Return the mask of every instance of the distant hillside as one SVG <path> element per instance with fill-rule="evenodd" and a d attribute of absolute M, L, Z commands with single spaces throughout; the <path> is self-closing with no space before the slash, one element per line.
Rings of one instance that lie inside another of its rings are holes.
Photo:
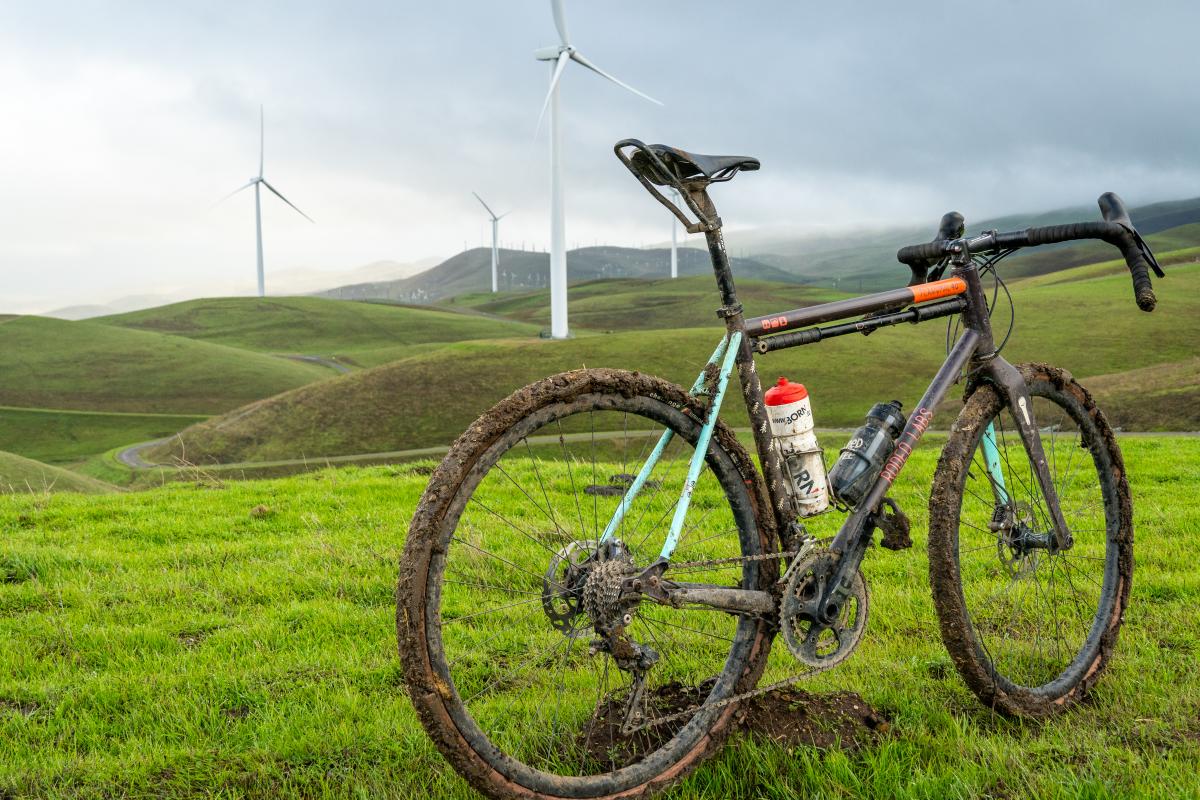
<path fill-rule="evenodd" d="M 115 491 L 115 487 L 93 478 L 6 452 L 0 452 L 0 494 L 56 492 L 70 491 L 93 494 Z"/>
<path fill-rule="evenodd" d="M 223 411 L 331 375 L 328 368 L 211 343 L 86 321 L 70 321 L 28 316 L 11 319 L 0 327 L 0 405 L 37 408 L 205 414 Z"/>
<path fill-rule="evenodd" d="M 193 426 L 149 455 L 165 462 L 184 454 L 194 463 L 248 461 L 390 451 L 448 443 L 491 404 L 522 385 L 553 372 L 584 366 L 622 367 L 657 374 L 686 385 L 691 382 L 722 331 L 715 322 L 709 327 L 584 336 L 571 340 L 459 344 L 283 394 Z M 1106 400 L 1121 408 L 1138 403 L 1139 380 L 1118 374 L 1195 358 L 1195 342 L 1200 339 L 1200 264 L 1178 264 L 1159 286 L 1160 309 L 1151 315 L 1137 311 L 1126 274 L 1092 277 L 1084 267 L 1079 281 L 1013 286 L 1019 325 L 1004 353 L 1013 362 L 1037 359 L 1066 367 L 1079 377 L 1102 376 Z M 945 325 L 934 323 L 915 328 L 906 326 L 873 334 L 869 340 L 853 336 L 765 356 L 759 362 L 763 375 L 787 375 L 808 385 L 819 426 L 857 426 L 872 403 L 895 397 L 915 402 L 944 358 Z M 1200 429 L 1200 407 L 1182 401 L 1158 417 L 1119 417 L 1136 424 L 1187 430 Z M 1162 370 L 1161 381 L 1180 380 L 1179 389 L 1196 393 L 1194 367 Z M 728 417 L 734 424 L 746 424 L 740 404 L 731 400 Z M 996 325 L 1006 327 L 1007 309 L 997 310 Z M 1174 388 L 1166 384 L 1157 390 L 1166 395 Z"/>
<path fill-rule="evenodd" d="M 938 220 L 930 220 L 928 226 L 801 236 L 773 233 L 739 232 L 729 237 L 731 246 L 745 252 L 755 253 L 754 258 L 798 275 L 808 282 L 849 291 L 872 291 L 890 287 L 907 279 L 908 269 L 894 258 L 900 246 L 931 240 Z M 1200 244 L 1200 198 L 1144 205 L 1130 209 L 1131 219 L 1155 248 L 1164 252 Z M 1005 261 L 1005 274 L 1014 277 L 1042 274 L 1110 258 L 1115 251 L 1102 243 L 1075 243 L 1023 251 Z M 1006 231 L 1041 226 L 1100 219 L 1098 208 L 1093 204 L 1040 213 L 1012 215 L 977 221 L 967 218 L 968 233 L 977 233 L 992 229 Z"/>
<path fill-rule="evenodd" d="M 332 300 L 318 297 L 293 297 L 289 298 L 217 298 L 189 301 L 152 309 L 93 320 L 94 323 L 150 331 L 263 352 L 317 355 L 353 365 L 375 364 L 381 351 L 386 356 L 403 352 L 404 346 L 471 339 L 537 336 L 536 326 L 471 314 L 401 306 Z"/>
<path fill-rule="evenodd" d="M 461 253 L 424 272 L 406 279 L 350 285 L 319 293 L 318 296 L 342 299 L 372 299 L 427 303 L 462 294 L 491 291 L 491 249 L 475 248 Z M 571 285 L 604 278 L 659 278 L 669 276 L 669 249 L 648 250 L 616 247 L 587 247 L 568 251 L 568 274 Z M 519 291 L 548 287 L 549 254 L 503 249 L 500 253 L 500 290 Z M 796 283 L 804 282 L 793 273 L 750 259 L 737 258 L 732 260 L 735 274 L 741 277 Z M 680 248 L 678 269 L 681 276 L 711 274 L 711 266 L 707 253 L 690 248 Z"/>
<path fill-rule="evenodd" d="M 571 328 L 600 330 L 663 329 L 717 325 L 716 309 L 721 302 L 712 272 L 706 275 L 673 279 L 619 279 L 588 282 L 573 286 L 568 299 Z M 738 278 L 735 282 L 747 315 L 766 314 L 838 299 L 847 296 L 834 290 L 799 284 Z M 549 322 L 549 291 L 544 289 L 526 293 L 493 295 L 489 292 L 451 298 L 444 307 L 463 307 L 547 326 Z"/>

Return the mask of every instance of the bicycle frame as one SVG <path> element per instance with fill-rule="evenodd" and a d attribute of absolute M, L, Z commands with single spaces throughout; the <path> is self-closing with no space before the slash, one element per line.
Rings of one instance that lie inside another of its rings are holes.
<path fill-rule="evenodd" d="M 847 516 L 829 549 L 838 559 L 838 570 L 823 601 L 823 613 L 831 620 L 840 605 L 840 594 L 857 568 L 878 522 L 880 504 L 933 419 L 934 411 L 966 367 L 977 379 L 991 382 L 1014 410 L 1019 433 L 1050 511 L 1055 549 L 1070 548 L 1071 537 L 1060 510 L 1024 379 L 995 349 L 986 299 L 979 273 L 966 250 L 952 261 L 952 272 L 946 279 L 749 319 L 742 315 L 719 221 L 704 185 L 686 186 L 688 206 L 698 212 L 702 222 L 691 226 L 704 232 L 723 304 L 717 313 L 726 321 L 726 333 L 690 390 L 693 396 L 705 394 L 711 365 L 719 364 L 716 384 L 665 543 L 652 569 L 660 576 L 669 565 L 734 367 L 737 371 L 777 529 L 785 549 L 794 549 L 803 527 L 788 490 L 780 455 L 773 442 L 753 354 L 816 343 L 824 339 L 854 333 L 866 333 L 902 322 L 914 323 L 961 314 L 964 330 L 913 411 L 881 473 L 863 501 Z M 673 434 L 665 432 L 629 487 L 600 540 L 612 539 L 631 503 L 650 476 Z M 761 592 L 712 588 L 708 593 L 688 591 L 689 600 L 737 611 L 760 609 L 766 604 Z M 1006 505 L 1009 499 L 991 424 L 983 435 L 983 456 L 997 503 Z M 855 317 L 856 321 L 822 327 L 826 323 Z"/>

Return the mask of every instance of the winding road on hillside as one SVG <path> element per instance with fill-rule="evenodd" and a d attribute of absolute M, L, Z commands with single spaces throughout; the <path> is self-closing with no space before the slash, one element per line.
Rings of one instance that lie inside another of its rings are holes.
<path fill-rule="evenodd" d="M 308 363 L 312 363 L 328 367 L 339 373 L 343 374 L 351 372 L 351 368 L 332 359 L 314 355 L 281 355 L 280 357 L 296 361 Z"/>

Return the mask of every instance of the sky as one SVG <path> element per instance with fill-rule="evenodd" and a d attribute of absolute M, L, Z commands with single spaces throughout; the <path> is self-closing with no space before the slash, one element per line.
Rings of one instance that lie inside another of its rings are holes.
<path fill-rule="evenodd" d="M 549 168 L 546 130 L 534 131 L 550 74 L 532 50 L 558 43 L 548 0 L 339 2 L 0 2 L 0 276 L 5 286 L 0 312 L 31 313 L 136 294 L 208 295 L 253 292 L 255 265 L 252 190 L 217 203 L 257 171 L 259 106 L 266 107 L 266 178 L 315 221 L 314 225 L 266 195 L 263 216 L 268 292 L 273 270 L 346 270 L 379 260 L 416 261 L 483 244 L 491 233 L 473 190 L 507 216 L 500 225 L 505 246 L 547 247 Z M 857 2 L 564 0 L 572 42 L 588 59 L 665 104 L 656 106 L 571 63 L 563 81 L 568 244 L 644 245 L 669 239 L 669 220 L 611 155 L 614 141 L 630 136 L 703 152 L 753 155 L 763 168 L 712 191 L 733 242 L 739 229 L 766 228 L 807 232 L 935 221 L 951 207 L 972 218 L 1093 203 L 1101 191 L 1116 190 L 1131 204 L 1200 195 L 1199 4 L 1191 2 Z"/>

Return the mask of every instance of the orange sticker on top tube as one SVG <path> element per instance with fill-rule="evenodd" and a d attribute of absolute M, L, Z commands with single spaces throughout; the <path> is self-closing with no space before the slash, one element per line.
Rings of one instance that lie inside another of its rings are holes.
<path fill-rule="evenodd" d="M 955 277 L 909 287 L 913 296 L 913 301 L 919 303 L 931 300 L 961 294 L 967 290 L 966 282 L 961 278 Z"/>

